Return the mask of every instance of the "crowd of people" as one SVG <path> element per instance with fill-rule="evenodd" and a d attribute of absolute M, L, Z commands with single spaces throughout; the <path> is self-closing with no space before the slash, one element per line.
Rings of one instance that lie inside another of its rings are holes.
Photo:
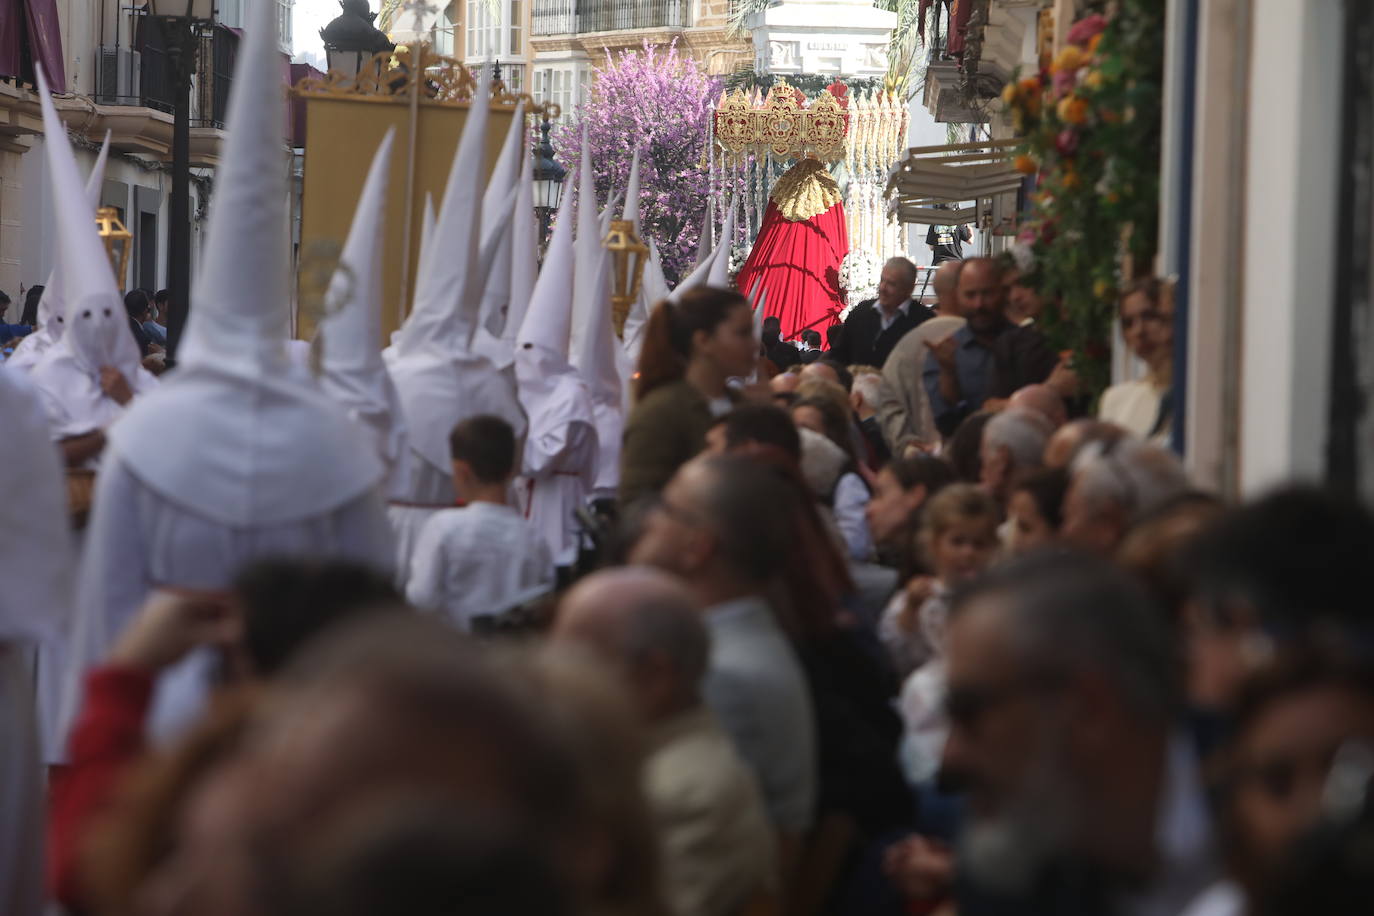
<path fill-rule="evenodd" d="M 597 213 L 565 203 L 537 281 L 517 260 L 504 278 L 507 315 L 477 281 L 481 194 L 452 180 L 419 269 L 415 307 L 385 356 L 377 352 L 378 230 L 391 140 L 377 151 L 345 249 L 355 305 L 334 310 L 305 359 L 285 341 L 285 174 L 271 139 L 280 126 L 273 13 L 259 3 L 241 49 L 200 289 L 175 367 L 159 380 L 145 366 L 162 332 L 142 291 L 119 303 L 65 144 L 47 143 L 64 253 L 31 368 L 1 367 L 0 635 L 0 910 L 122 916 L 364 916 L 468 913 L 717 916 L 863 914 L 1238 916 L 1368 912 L 1374 904 L 1374 636 L 1358 579 L 1374 557 L 1374 516 L 1356 501 L 1297 485 L 1234 506 L 1195 488 L 1170 446 L 1171 306 L 1167 284 L 1142 280 L 1122 296 L 1121 329 L 1144 374 L 1093 401 L 1039 329 L 1036 291 L 1004 259 L 948 257 L 937 267 L 933 308 L 913 299 L 916 269 L 904 258 L 885 264 L 877 298 L 798 350 L 737 291 L 697 282 L 649 304 L 620 352 L 596 286 Z M 475 171 L 487 148 L 481 89 L 455 156 L 454 175 Z M 72 576 L 73 473 L 97 478 Z M 513 128 L 510 159 L 496 201 L 528 192 L 529 161 Z M 623 417 L 609 377 L 634 382 Z M 43 92 L 47 130 L 62 130 Z M 635 339 L 635 372 L 618 375 Z"/>

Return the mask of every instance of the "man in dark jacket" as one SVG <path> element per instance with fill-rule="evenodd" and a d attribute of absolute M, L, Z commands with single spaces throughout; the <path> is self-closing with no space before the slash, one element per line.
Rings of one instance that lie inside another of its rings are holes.
<path fill-rule="evenodd" d="M 831 358 L 845 365 L 864 365 L 881 367 L 896 344 L 905 334 L 934 315 L 930 309 L 912 299 L 917 273 L 915 265 L 906 258 L 897 257 L 889 260 L 883 269 L 876 299 L 859 303 L 847 318 L 837 346 L 831 349 Z"/>

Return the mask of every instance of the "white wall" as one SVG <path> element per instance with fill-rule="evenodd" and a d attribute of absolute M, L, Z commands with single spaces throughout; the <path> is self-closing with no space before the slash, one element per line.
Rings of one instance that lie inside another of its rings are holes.
<path fill-rule="evenodd" d="M 1342 33 L 1342 0 L 1254 0 L 1249 84 L 1243 267 L 1240 486 L 1247 495 L 1293 478 L 1316 479 L 1322 475 L 1328 422 L 1330 332 L 1333 289 Z"/>

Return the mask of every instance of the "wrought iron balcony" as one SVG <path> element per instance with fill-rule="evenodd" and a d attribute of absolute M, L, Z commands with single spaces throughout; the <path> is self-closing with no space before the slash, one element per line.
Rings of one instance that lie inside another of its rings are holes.
<path fill-rule="evenodd" d="M 690 0 L 566 0 L 535 0 L 532 10 L 532 35 L 578 34 L 596 32 L 660 28 L 684 28 L 690 25 Z"/>

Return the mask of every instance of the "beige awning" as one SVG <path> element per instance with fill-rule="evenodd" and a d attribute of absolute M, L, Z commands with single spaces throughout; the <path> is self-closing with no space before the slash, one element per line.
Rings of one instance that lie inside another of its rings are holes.
<path fill-rule="evenodd" d="M 1016 195 L 1024 177 L 1011 165 L 1010 152 L 1017 140 L 1000 140 L 913 148 L 891 169 L 887 190 L 895 193 L 890 208 L 903 223 L 970 223 L 977 222 L 980 208 L 966 206 L 955 210 L 935 208 L 935 204 L 959 204 L 964 202 L 989 200 L 1004 195 Z"/>

